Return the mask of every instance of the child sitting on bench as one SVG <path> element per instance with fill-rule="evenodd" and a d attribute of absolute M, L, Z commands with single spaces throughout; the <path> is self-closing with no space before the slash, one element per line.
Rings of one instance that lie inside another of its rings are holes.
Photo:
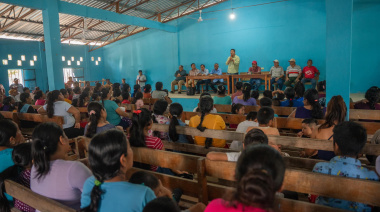
<path fill-rule="evenodd" d="M 273 125 L 274 115 L 274 111 L 272 108 L 268 107 L 263 107 L 258 111 L 257 118 L 259 125 L 258 127 L 249 127 L 247 130 L 248 133 L 251 129 L 257 128 L 260 129 L 267 135 L 274 135 L 279 136 L 280 134 L 277 128 L 271 127 Z"/>
<path fill-rule="evenodd" d="M 365 128 L 360 124 L 353 122 L 346 122 L 348 121 L 337 124 L 333 130 L 333 142 L 335 157 L 328 162 L 321 162 L 316 164 L 313 169 L 314 172 L 344 177 L 377 181 L 380 179 L 375 172 L 363 167 L 358 157 L 359 154 L 365 145 L 367 140 L 367 134 Z M 317 204 L 353 211 L 371 211 L 371 207 L 366 204 L 320 196 L 316 200 L 316 204 Z"/>
<path fill-rule="evenodd" d="M 257 116 L 257 112 L 252 111 L 248 113 L 246 117 L 246 120 L 238 124 L 236 131 L 237 132 L 245 133 L 246 132 L 248 127 L 258 126 L 258 123 L 255 121 Z M 243 146 L 241 141 L 235 140 L 231 143 L 230 148 L 231 149 L 241 151 L 243 150 Z"/>
<path fill-rule="evenodd" d="M 307 138 L 311 138 L 313 131 L 317 129 L 318 122 L 314 119 L 304 119 L 302 122 L 302 131 L 300 131 L 297 135 L 298 137 Z M 317 154 L 318 152 L 314 150 L 304 149 L 304 150 L 300 152 L 300 156 L 303 157 L 307 157 L 315 159 L 318 159 Z"/>

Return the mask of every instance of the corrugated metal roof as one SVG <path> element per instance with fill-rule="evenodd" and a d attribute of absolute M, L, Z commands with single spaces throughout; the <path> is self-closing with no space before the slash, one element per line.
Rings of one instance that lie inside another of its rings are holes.
<path fill-rule="evenodd" d="M 116 3 L 119 3 L 119 10 L 124 14 L 158 21 L 157 15 L 161 13 L 161 21 L 166 22 L 187 15 L 204 7 L 211 6 L 227 0 L 63 0 L 63 1 L 116 12 Z M 62 42 L 73 42 L 92 45 L 97 41 L 96 45 L 106 45 L 146 29 L 142 27 L 130 26 L 116 23 L 85 18 L 85 24 L 83 24 L 83 17 L 81 17 L 65 14 L 59 14 Z M 43 27 L 42 10 L 30 11 L 32 9 L 0 3 L 0 37 L 4 38 L 8 36 L 19 39 L 29 39 L 43 41 L 44 32 Z M 21 17 L 19 21 L 16 20 Z"/>

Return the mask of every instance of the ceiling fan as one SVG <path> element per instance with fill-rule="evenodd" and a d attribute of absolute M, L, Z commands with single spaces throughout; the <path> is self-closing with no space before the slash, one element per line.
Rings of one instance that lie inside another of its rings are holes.
<path fill-rule="evenodd" d="M 205 20 L 215 20 L 216 18 L 207 19 L 203 19 L 202 16 L 202 10 L 199 10 L 200 15 L 199 18 L 187 17 L 188 18 L 192 19 L 197 20 L 198 24 L 200 22 L 203 22 Z"/>

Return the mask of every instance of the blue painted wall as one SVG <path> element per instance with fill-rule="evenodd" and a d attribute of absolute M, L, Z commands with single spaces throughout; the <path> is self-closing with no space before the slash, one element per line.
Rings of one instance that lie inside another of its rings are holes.
<path fill-rule="evenodd" d="M 8 78 L 8 69 L 35 69 L 37 86 L 38 86 L 43 90 L 48 90 L 48 85 L 45 56 L 44 43 L 35 41 L 24 41 L 0 39 L 0 84 L 3 84 L 7 91 L 9 87 Z M 62 63 L 63 67 L 80 68 L 84 68 L 84 74 L 85 80 L 101 80 L 104 76 L 104 57 L 102 48 L 92 52 L 88 52 L 87 46 L 62 44 L 62 55 L 66 57 L 66 61 Z M 8 65 L 4 66 L 1 61 L 8 58 L 8 54 L 12 54 L 12 60 L 8 61 Z M 17 66 L 17 60 L 21 60 L 21 55 L 25 55 L 27 60 L 22 62 L 22 66 Z M 30 66 L 29 60 L 32 60 L 34 55 L 38 56 L 34 66 Z M 95 60 L 101 56 L 101 60 L 98 66 L 96 66 L 94 61 L 90 61 L 93 56 Z M 67 59 L 71 59 L 73 55 L 75 60 L 69 67 L 67 64 Z M 80 57 L 83 57 L 83 62 L 78 66 L 76 62 Z"/>

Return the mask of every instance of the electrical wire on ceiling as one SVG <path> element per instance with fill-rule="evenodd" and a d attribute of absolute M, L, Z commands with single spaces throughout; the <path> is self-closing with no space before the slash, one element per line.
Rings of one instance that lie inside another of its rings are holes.
<path fill-rule="evenodd" d="M 202 12 L 205 13 L 210 13 L 223 11 L 232 10 L 230 9 L 234 10 L 238 9 L 251 7 L 258 6 L 266 5 L 271 4 L 284 2 L 289 1 L 291 0 L 282 0 L 280 1 L 270 2 L 258 4 L 245 6 L 239 7 L 237 7 L 233 8 L 232 5 L 232 0 L 231 3 L 231 8 L 227 9 L 219 10 L 212 11 Z"/>

